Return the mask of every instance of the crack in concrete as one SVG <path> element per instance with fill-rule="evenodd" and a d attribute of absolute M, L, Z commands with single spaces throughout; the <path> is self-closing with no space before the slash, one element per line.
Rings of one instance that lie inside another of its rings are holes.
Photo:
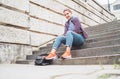
<path fill-rule="evenodd" d="M 72 75 L 91 75 L 102 70 L 101 68 L 100 70 L 96 70 L 92 72 L 86 73 L 69 73 L 57 75 L 55 75 L 49 78 L 51 79 L 55 79 L 59 77 L 67 76 Z"/>

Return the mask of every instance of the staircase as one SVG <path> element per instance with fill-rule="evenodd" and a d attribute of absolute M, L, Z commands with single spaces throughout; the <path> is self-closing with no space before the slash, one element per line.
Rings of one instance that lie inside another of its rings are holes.
<path fill-rule="evenodd" d="M 63 60 L 59 59 L 53 61 L 54 66 L 55 65 L 90 65 L 107 64 L 120 64 L 120 21 L 118 20 L 119 21 L 115 21 L 99 25 L 91 27 L 85 29 L 88 33 L 89 37 L 86 41 L 86 42 L 82 47 L 78 49 L 79 48 L 72 48 L 72 57 L 74 58 L 70 59 Z M 47 53 L 51 50 L 52 44 L 49 44 L 45 47 L 41 47 L 39 51 L 33 51 L 33 54 L 32 55 L 28 55 L 26 56 L 26 60 L 17 60 L 16 63 L 21 64 L 34 64 L 34 59 L 35 61 L 36 56 L 42 53 Z M 65 50 L 65 46 L 63 44 L 58 51 L 57 54 L 58 56 L 62 55 Z"/>

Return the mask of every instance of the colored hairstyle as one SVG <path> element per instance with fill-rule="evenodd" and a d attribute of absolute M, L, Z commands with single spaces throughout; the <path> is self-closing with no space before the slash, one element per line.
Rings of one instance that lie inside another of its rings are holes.
<path fill-rule="evenodd" d="M 63 13 L 66 11 L 69 11 L 71 13 L 73 12 L 69 9 L 65 9 L 64 8 Z"/>

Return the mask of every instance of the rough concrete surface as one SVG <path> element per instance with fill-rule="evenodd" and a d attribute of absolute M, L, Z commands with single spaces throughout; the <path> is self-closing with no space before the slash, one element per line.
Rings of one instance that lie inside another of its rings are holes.
<path fill-rule="evenodd" d="M 66 65 L 57 65 L 41 66 L 28 65 L 12 64 L 0 64 L 0 79 L 120 79 L 120 69 L 118 65 L 118 67 L 114 65 L 68 65 L 70 66 Z"/>

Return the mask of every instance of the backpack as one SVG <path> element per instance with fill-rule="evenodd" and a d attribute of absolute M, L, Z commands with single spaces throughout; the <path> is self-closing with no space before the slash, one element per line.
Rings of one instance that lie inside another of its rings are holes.
<path fill-rule="evenodd" d="M 40 54 L 42 55 L 38 55 L 35 60 L 35 65 L 39 66 L 43 66 L 52 64 L 52 59 L 50 60 L 46 60 L 45 57 L 46 56 L 49 54 Z"/>

